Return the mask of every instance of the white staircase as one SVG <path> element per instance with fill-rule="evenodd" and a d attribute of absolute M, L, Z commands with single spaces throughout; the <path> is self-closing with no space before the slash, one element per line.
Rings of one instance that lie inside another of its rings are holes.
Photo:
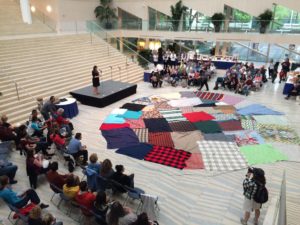
<path fill-rule="evenodd" d="M 89 34 L 76 35 L 55 36 L 47 37 L 0 41 L 0 91 L 4 94 L 0 98 L 0 114 L 7 114 L 11 122 L 23 122 L 28 118 L 28 114 L 36 105 L 35 99 L 38 97 L 47 97 L 54 95 L 59 97 L 68 95 L 71 90 L 86 86 L 91 84 L 91 71 L 93 66 L 97 65 L 103 72 L 102 80 L 106 80 L 110 79 L 134 83 L 142 80 L 143 74 L 143 69 L 135 63 L 126 60 L 125 56 L 99 38 L 91 44 Z M 18 85 L 20 101 L 17 97 L 15 83 Z"/>

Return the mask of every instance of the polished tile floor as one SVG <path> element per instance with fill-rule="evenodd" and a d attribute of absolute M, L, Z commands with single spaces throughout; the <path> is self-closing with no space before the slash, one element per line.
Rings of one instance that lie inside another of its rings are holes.
<path fill-rule="evenodd" d="M 148 193 L 159 196 L 159 204 L 160 208 L 159 219 L 160 224 L 165 225 L 177 224 L 182 225 L 239 225 L 239 218 L 242 214 L 242 183 L 246 170 L 223 173 L 213 173 L 202 170 L 179 170 L 123 156 L 106 149 L 106 142 L 98 130 L 105 117 L 115 108 L 119 107 L 123 104 L 139 97 L 172 92 L 176 92 L 188 89 L 179 87 L 172 87 L 164 85 L 163 88 L 153 89 L 149 83 L 139 82 L 136 94 L 104 108 L 95 108 L 79 104 L 80 114 L 72 120 L 76 130 L 82 132 L 83 136 L 82 142 L 87 145 L 89 151 L 97 153 L 101 161 L 108 157 L 115 164 L 124 164 L 126 173 L 135 173 L 135 185 L 143 189 Z M 266 165 L 259 165 L 266 171 L 267 183 L 270 193 L 270 197 L 277 195 L 279 189 L 283 171 L 286 170 L 287 176 L 287 192 L 288 224 L 296 224 L 300 219 L 299 211 L 300 207 L 300 176 L 299 172 L 300 154 L 300 146 L 275 143 L 273 144 L 289 156 L 290 161 L 282 162 Z M 299 114 L 300 102 L 293 99 L 287 101 L 282 94 L 283 84 L 272 84 L 268 82 L 261 90 L 250 94 L 246 100 L 255 103 L 259 103 L 285 113 L 291 126 L 300 134 L 300 119 Z M 20 166 L 16 179 L 20 182 L 12 187 L 18 191 L 24 190 L 30 185 L 26 176 L 24 163 L 25 159 L 16 153 L 12 153 L 10 158 Z M 49 202 L 52 193 L 45 179 L 41 177 L 39 186 L 37 190 L 44 202 Z M 49 211 L 66 224 L 77 223 L 63 213 L 50 203 Z M 0 218 L 4 218 L 8 214 L 7 207 L 0 203 Z M 268 203 L 262 210 L 261 222 L 262 223 Z M 134 208 L 138 204 L 131 201 L 130 206 Z M 65 166 L 61 164 L 61 171 L 66 171 Z M 81 176 L 81 172 L 78 168 L 75 173 Z M 208 85 L 213 89 L 213 79 Z M 9 224 L 5 219 L 3 224 Z M 75 212 L 71 217 L 76 218 Z M 196 88 L 189 88 L 190 92 Z M 122 201 L 125 197 L 119 197 Z M 56 203 L 58 198 L 53 199 Z"/>

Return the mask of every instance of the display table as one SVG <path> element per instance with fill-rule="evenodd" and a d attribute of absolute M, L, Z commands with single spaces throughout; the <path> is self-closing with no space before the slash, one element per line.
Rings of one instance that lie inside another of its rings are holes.
<path fill-rule="evenodd" d="M 64 114 L 62 115 L 66 118 L 72 118 L 78 115 L 78 113 L 79 113 L 77 104 L 76 99 L 72 98 L 64 98 L 68 100 L 66 101 L 64 101 L 57 104 L 55 105 L 59 108 L 63 108 L 64 110 Z"/>

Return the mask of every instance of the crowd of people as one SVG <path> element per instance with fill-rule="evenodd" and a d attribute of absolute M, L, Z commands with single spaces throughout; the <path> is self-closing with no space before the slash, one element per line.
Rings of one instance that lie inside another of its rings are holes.
<path fill-rule="evenodd" d="M 38 107 L 32 111 L 27 122 L 17 127 L 9 123 L 9 119 L 6 115 L 2 115 L 0 122 L 0 140 L 3 142 L 13 142 L 16 150 L 20 151 L 20 154 L 26 156 L 25 162 L 30 188 L 25 190 L 21 195 L 14 191 L 11 185 L 17 184 L 15 176 L 19 167 L 8 161 L 7 157 L 0 159 L 0 196 L 6 204 L 28 214 L 28 225 L 46 225 L 51 224 L 62 225 L 62 222 L 57 222 L 54 216 L 48 213 L 42 215 L 41 210 L 50 206 L 41 202 L 40 198 L 35 190 L 38 188 L 39 181 L 38 176 L 45 175 L 51 189 L 57 193 L 63 193 L 65 197 L 77 203 L 81 210 L 83 216 L 90 217 L 96 215 L 96 221 L 100 224 L 116 225 L 143 224 L 152 224 L 145 214 L 137 215 L 128 207 L 123 207 L 121 203 L 108 197 L 105 192 L 108 189 L 112 189 L 113 193 L 126 193 L 126 187 L 134 189 L 134 174 L 128 175 L 124 173 L 125 169 L 123 165 L 116 165 L 114 170 L 111 160 L 106 159 L 101 162 L 98 160 L 98 156 L 94 153 L 89 156 L 87 147 L 81 143 L 82 133 L 76 133 L 73 136 L 73 125 L 68 119 L 64 117 L 64 109 L 56 107 L 57 100 L 52 96 L 44 103 L 41 98 L 37 99 Z M 69 173 L 63 174 L 58 172 L 59 166 L 59 162 L 51 160 L 54 154 L 63 154 L 64 158 L 68 163 Z M 84 171 L 87 180 L 80 181 L 78 176 L 73 173 L 76 166 L 80 166 Z M 104 179 L 107 183 L 99 182 L 99 178 Z M 113 186 L 110 181 L 114 181 L 117 186 Z"/>

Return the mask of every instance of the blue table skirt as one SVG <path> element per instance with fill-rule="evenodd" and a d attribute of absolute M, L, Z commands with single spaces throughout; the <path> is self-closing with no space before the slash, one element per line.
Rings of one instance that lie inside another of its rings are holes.
<path fill-rule="evenodd" d="M 287 83 L 284 85 L 283 94 L 284 95 L 288 95 L 289 92 L 294 88 L 294 84 Z"/>
<path fill-rule="evenodd" d="M 62 115 L 66 118 L 72 118 L 78 115 L 79 112 L 76 100 L 75 102 L 68 105 L 60 105 L 59 108 L 63 108 L 64 110 L 64 114 Z"/>
<path fill-rule="evenodd" d="M 144 81 L 146 82 L 150 82 L 150 77 L 151 73 L 149 72 L 144 72 Z"/>

